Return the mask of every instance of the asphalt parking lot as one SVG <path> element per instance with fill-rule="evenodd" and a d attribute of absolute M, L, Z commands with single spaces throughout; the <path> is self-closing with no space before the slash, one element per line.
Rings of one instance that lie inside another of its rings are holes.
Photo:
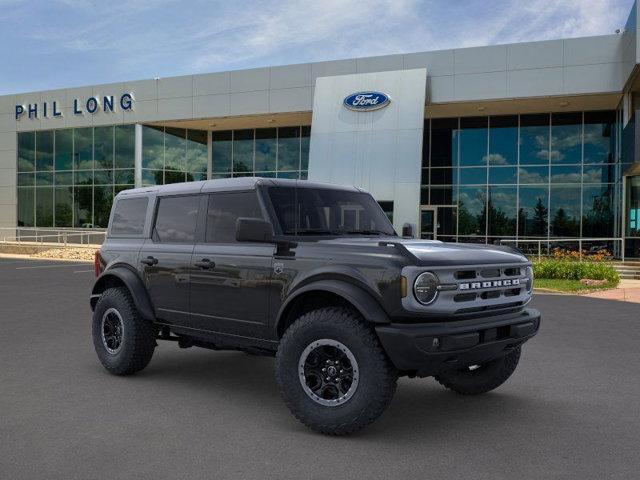
<path fill-rule="evenodd" d="M 402 379 L 392 406 L 376 424 L 347 439 L 324 437 L 307 430 L 292 417 L 280 399 L 274 382 L 273 360 L 232 352 L 215 352 L 194 348 L 181 351 L 174 343 L 161 343 L 148 369 L 133 377 L 111 377 L 98 363 L 91 343 L 88 298 L 93 279 L 90 263 L 0 259 L 0 479 L 170 479 L 211 478 L 276 479 L 377 478 L 438 479 L 586 479 L 637 478 L 640 467 L 640 309 L 634 304 L 570 296 L 536 296 L 533 305 L 544 313 L 541 333 L 525 347 L 518 371 L 501 389 L 482 397 L 466 398 L 446 391 L 431 379 L 416 380 Z"/>

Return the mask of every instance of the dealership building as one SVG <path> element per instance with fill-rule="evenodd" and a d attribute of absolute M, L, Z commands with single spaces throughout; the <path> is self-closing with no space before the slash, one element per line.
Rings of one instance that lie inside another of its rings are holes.
<path fill-rule="evenodd" d="M 489 243 L 514 242 L 525 248 L 606 248 L 619 257 L 640 257 L 640 164 L 635 115 L 638 103 L 640 55 L 637 10 L 634 5 L 625 28 L 612 35 L 381 56 L 154 79 L 0 96 L 0 225 L 4 230 L 25 227 L 52 229 L 105 228 L 112 200 L 119 191 L 137 186 L 242 176 L 292 178 L 361 186 L 372 193 L 399 231 L 409 223 L 417 236 L 448 241 Z"/>

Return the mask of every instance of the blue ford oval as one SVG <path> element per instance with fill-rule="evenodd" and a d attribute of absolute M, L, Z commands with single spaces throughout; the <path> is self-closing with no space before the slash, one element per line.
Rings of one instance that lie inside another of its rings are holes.
<path fill-rule="evenodd" d="M 365 91 L 354 93 L 345 97 L 343 103 L 346 108 L 356 111 L 370 111 L 380 109 L 385 107 L 390 103 L 390 99 L 386 94 L 375 91 Z"/>

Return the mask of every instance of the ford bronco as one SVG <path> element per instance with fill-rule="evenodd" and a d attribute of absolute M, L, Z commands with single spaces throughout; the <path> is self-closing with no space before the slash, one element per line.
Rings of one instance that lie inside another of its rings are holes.
<path fill-rule="evenodd" d="M 95 258 L 96 280 L 91 297 L 93 342 L 100 362 L 111 374 L 126 375 L 140 371 L 150 362 L 158 341 L 174 341 L 183 348 L 196 346 L 217 350 L 238 350 L 253 354 L 275 356 L 275 377 L 285 404 L 302 423 L 324 434 L 341 435 L 356 431 L 377 419 L 392 401 L 398 376 L 433 377 L 448 389 L 464 395 L 482 394 L 498 387 L 512 375 L 520 359 L 522 344 L 538 333 L 540 313 L 528 307 L 534 285 L 531 264 L 517 251 L 509 247 L 448 243 L 399 237 L 373 197 L 361 189 L 302 181 L 258 178 L 233 178 L 124 190 L 115 197 L 106 239 Z"/>

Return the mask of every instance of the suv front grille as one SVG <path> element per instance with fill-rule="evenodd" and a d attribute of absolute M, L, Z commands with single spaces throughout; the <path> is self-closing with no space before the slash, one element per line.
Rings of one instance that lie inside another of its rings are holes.
<path fill-rule="evenodd" d="M 527 291 L 526 264 L 496 265 L 490 265 L 422 268 L 412 267 L 412 274 L 407 275 L 410 282 L 415 280 L 418 274 L 424 271 L 431 271 L 437 275 L 441 286 L 436 299 L 433 303 L 427 306 L 422 306 L 410 299 L 403 303 L 412 310 L 452 316 L 459 315 L 466 315 L 471 313 L 522 308 L 530 300 L 531 294 Z"/>

